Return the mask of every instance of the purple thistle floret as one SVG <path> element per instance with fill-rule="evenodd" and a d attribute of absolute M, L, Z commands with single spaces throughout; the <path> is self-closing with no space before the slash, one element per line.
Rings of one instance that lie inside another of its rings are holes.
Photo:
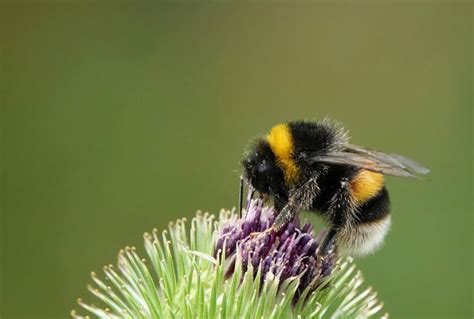
<path fill-rule="evenodd" d="M 225 256 L 230 265 L 227 275 L 232 274 L 237 255 L 240 254 L 243 270 L 246 271 L 252 264 L 255 276 L 260 268 L 262 282 L 268 273 L 272 273 L 280 277 L 280 283 L 291 277 L 300 277 L 298 291 L 301 292 L 309 286 L 314 289 L 330 274 L 335 262 L 335 256 L 331 256 L 323 261 L 316 259 L 316 251 L 322 237 L 322 233 L 315 238 L 312 233 L 312 226 L 308 223 L 301 227 L 297 217 L 276 233 L 264 231 L 271 227 L 276 216 L 275 210 L 271 207 L 264 206 L 261 199 L 250 200 L 246 215 L 226 225 L 222 228 L 215 247 L 215 255 L 225 247 Z M 259 233 L 258 236 L 252 233 Z"/>

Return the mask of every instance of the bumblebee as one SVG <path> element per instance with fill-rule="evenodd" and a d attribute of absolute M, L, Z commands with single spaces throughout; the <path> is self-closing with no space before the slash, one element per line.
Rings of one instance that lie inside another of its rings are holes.
<path fill-rule="evenodd" d="M 296 121 L 274 126 L 265 137 L 258 138 L 242 161 L 244 179 L 252 190 L 258 191 L 262 196 L 271 198 L 278 214 L 273 224 L 267 231 L 278 231 L 287 223 L 292 220 L 299 211 L 305 210 L 322 215 L 329 225 L 327 232 L 318 249 L 317 255 L 323 259 L 337 248 L 339 253 L 361 256 L 374 252 L 382 243 L 391 224 L 389 195 L 384 183 L 384 175 L 415 177 L 429 173 L 428 169 L 405 157 L 394 154 L 387 154 L 349 143 L 347 134 L 342 127 L 326 119 L 318 122 L 304 121 Z"/>

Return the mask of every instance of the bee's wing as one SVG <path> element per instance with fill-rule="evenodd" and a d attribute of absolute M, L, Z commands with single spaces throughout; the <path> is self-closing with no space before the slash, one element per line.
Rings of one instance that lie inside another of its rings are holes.
<path fill-rule="evenodd" d="M 348 165 L 359 167 L 371 171 L 388 175 L 408 177 L 417 177 L 417 175 L 423 175 L 428 173 L 430 170 L 412 160 L 397 154 L 388 154 L 373 150 L 360 146 L 348 144 L 344 144 L 339 150 L 330 152 L 326 154 L 315 156 L 311 158 L 311 163 L 321 162 L 322 163 Z"/>

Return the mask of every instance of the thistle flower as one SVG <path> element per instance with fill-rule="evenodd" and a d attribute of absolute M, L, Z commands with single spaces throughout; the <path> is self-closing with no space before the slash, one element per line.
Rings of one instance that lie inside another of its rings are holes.
<path fill-rule="evenodd" d="M 104 267 L 105 278 L 101 279 L 93 272 L 91 276 L 95 286 L 88 285 L 89 291 L 98 299 L 99 305 L 92 305 L 78 298 L 78 304 L 96 318 L 298 318 L 367 318 L 377 315 L 383 307 L 370 287 L 361 291 L 362 277 L 349 258 L 338 260 L 333 256 L 321 263 L 317 262 L 314 255 L 321 237 L 313 237 L 310 225 L 300 226 L 298 221 L 292 222 L 276 234 L 264 234 L 260 236 L 247 236 L 252 232 L 263 231 L 271 225 L 275 214 L 271 208 L 263 207 L 262 200 L 252 200 L 247 211 L 241 219 L 233 212 L 221 210 L 217 221 L 213 215 L 199 213 L 191 220 L 189 232 L 186 228 L 186 220 L 182 219 L 170 224 L 168 230 L 160 234 L 155 228 L 151 234 L 144 233 L 145 249 L 149 259 L 140 258 L 134 247 L 127 247 L 119 252 L 117 269 L 111 265 Z M 74 310 L 70 314 L 75 318 L 87 318 Z"/>

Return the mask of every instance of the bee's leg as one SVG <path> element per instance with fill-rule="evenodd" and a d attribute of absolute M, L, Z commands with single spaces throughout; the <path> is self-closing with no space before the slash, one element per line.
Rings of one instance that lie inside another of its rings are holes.
<path fill-rule="evenodd" d="M 279 230 L 288 223 L 294 218 L 298 209 L 298 205 L 288 203 L 288 204 L 283 207 L 283 208 L 277 216 L 273 224 L 270 228 L 270 230 L 278 231 Z"/>
<path fill-rule="evenodd" d="M 346 224 L 350 222 L 354 215 L 354 205 L 351 198 L 348 179 L 344 178 L 341 182 L 340 188 L 331 200 L 331 203 L 329 209 L 329 218 L 331 222 L 331 227 L 322 242 L 317 252 L 318 258 L 323 259 L 334 251 L 336 247 L 336 242 L 339 232 Z"/>
<path fill-rule="evenodd" d="M 255 232 L 250 234 L 251 237 L 255 237 L 257 236 L 279 231 L 283 227 L 295 217 L 296 213 L 303 209 L 310 207 L 319 192 L 319 188 L 317 184 L 317 176 L 315 175 L 299 187 L 294 190 L 290 192 L 288 201 L 278 213 L 276 218 L 271 227 L 262 232 Z"/>
<path fill-rule="evenodd" d="M 338 232 L 338 229 L 332 227 L 326 235 L 324 239 L 321 243 L 318 249 L 317 254 L 319 257 L 323 259 L 334 251 L 336 246 L 336 240 Z"/>
<path fill-rule="evenodd" d="M 277 195 L 276 195 L 274 199 L 274 208 L 277 214 L 282 211 L 285 205 L 288 201 L 288 199 L 281 200 L 283 199 Z"/>
<path fill-rule="evenodd" d="M 314 200 L 319 192 L 319 188 L 317 184 L 317 176 L 313 176 L 300 186 L 294 190 L 290 192 L 288 202 L 281 210 L 275 220 L 271 228 L 276 231 L 280 230 L 284 226 L 293 219 L 298 212 L 311 206 Z"/>

